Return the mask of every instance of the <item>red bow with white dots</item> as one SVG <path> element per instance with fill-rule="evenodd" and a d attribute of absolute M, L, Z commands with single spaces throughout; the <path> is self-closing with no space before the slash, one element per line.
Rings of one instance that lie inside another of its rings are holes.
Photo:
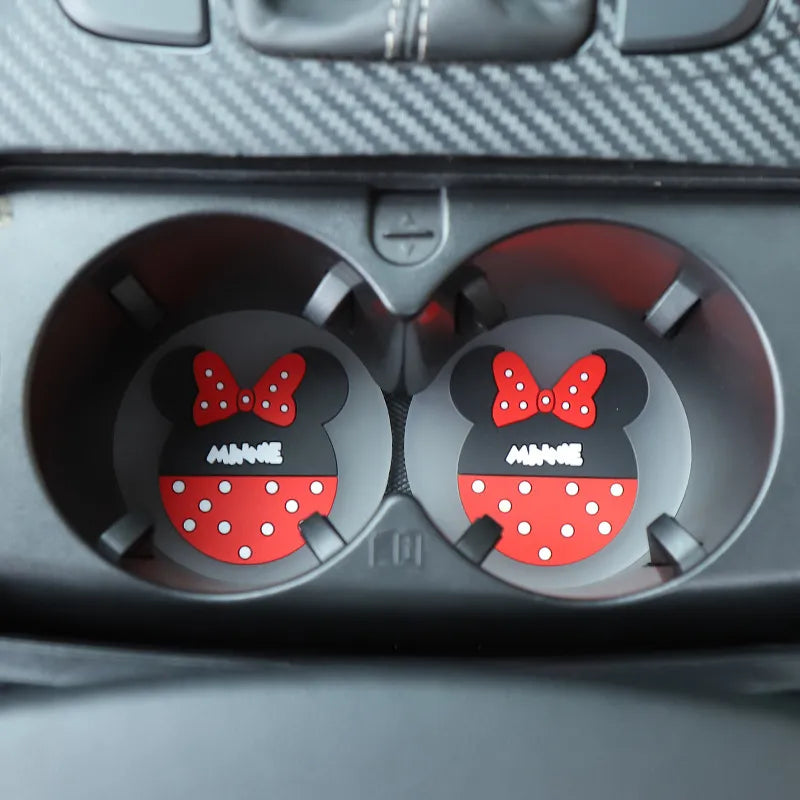
<path fill-rule="evenodd" d="M 231 372 L 221 357 L 211 351 L 204 351 L 196 356 L 193 363 L 193 371 L 198 390 L 193 409 L 193 420 L 198 427 L 223 420 L 241 412 L 252 412 L 265 421 L 284 427 L 291 425 L 296 418 L 296 407 L 293 394 L 303 379 L 307 365 L 303 357 L 295 353 L 286 354 L 273 363 L 252 389 L 240 389 Z"/>
<path fill-rule="evenodd" d="M 601 385 L 606 373 L 606 363 L 599 355 L 593 354 L 580 359 L 568 369 L 552 389 L 540 389 L 532 374 L 520 356 L 510 351 L 503 351 L 493 359 L 493 374 L 498 391 L 493 404 L 492 415 L 495 425 L 501 427 L 527 419 L 539 413 L 552 413 L 563 421 L 582 429 L 590 428 L 596 420 L 596 408 L 593 396 Z"/>

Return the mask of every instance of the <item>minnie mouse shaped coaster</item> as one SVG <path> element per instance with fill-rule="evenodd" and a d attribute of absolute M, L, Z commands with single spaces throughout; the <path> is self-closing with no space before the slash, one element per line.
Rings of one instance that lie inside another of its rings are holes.
<path fill-rule="evenodd" d="M 334 335 L 300 318 L 269 311 L 243 311 L 220 314 L 195 323 L 169 339 L 147 360 L 132 381 L 122 401 L 115 426 L 114 463 L 122 494 L 129 508 L 154 520 L 153 542 L 158 553 L 193 572 L 225 582 L 265 586 L 286 581 L 319 565 L 318 558 L 305 542 L 301 526 L 311 516 L 322 515 L 345 542 L 352 541 L 376 510 L 384 494 L 391 460 L 391 429 L 383 394 L 359 359 Z"/>
<path fill-rule="evenodd" d="M 443 533 L 454 545 L 472 524 L 488 516 L 503 532 L 481 567 L 514 585 L 561 596 L 615 577 L 627 569 L 650 561 L 646 526 L 662 514 L 675 514 L 685 493 L 691 462 L 691 443 L 687 418 L 678 394 L 657 362 L 628 336 L 594 321 L 565 316 L 545 315 L 511 320 L 480 336 L 448 362 L 431 385 L 413 399 L 409 412 L 405 445 L 406 465 L 411 490 Z"/>
<path fill-rule="evenodd" d="M 605 350 L 590 354 L 571 364 L 552 389 L 540 387 L 524 360 L 516 353 L 490 346 L 471 351 L 457 363 L 451 379 L 451 394 L 457 409 L 474 424 L 462 449 L 458 467 L 459 497 L 471 522 L 488 514 L 504 529 L 497 550 L 523 563 L 554 566 L 574 563 L 594 555 L 619 533 L 629 518 L 637 492 L 637 468 L 633 450 L 623 427 L 639 416 L 647 400 L 648 387 L 643 371 L 630 357 L 616 350 Z M 490 375 L 493 387 L 486 387 Z"/>
<path fill-rule="evenodd" d="M 314 514 L 329 515 L 337 492 L 337 466 L 334 450 L 323 426 L 341 410 L 348 393 L 346 372 L 336 359 L 320 349 L 308 348 L 285 354 L 273 362 L 251 388 L 241 388 L 225 362 L 217 353 L 186 348 L 166 356 L 156 368 L 152 382 L 154 399 L 162 414 L 175 424 L 161 452 L 159 485 L 162 502 L 174 529 L 193 546 L 211 558 L 233 564 L 243 563 L 264 564 L 284 557 L 304 546 L 298 523 Z"/>

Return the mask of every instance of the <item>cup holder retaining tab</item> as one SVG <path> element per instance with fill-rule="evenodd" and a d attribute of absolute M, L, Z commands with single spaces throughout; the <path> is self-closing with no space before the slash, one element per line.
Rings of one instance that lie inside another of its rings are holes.
<path fill-rule="evenodd" d="M 302 316 L 322 328 L 350 295 L 354 289 L 364 283 L 363 278 L 347 262 L 339 262 L 332 267 L 322 278 L 302 312 Z"/>
<path fill-rule="evenodd" d="M 164 316 L 164 311 L 136 278 L 136 277 L 129 273 L 113 284 L 110 288 L 109 293 L 114 300 L 125 312 L 132 321 L 143 330 L 149 332 L 156 328 Z"/>
<path fill-rule="evenodd" d="M 151 516 L 138 512 L 131 512 L 122 517 L 112 524 L 99 538 L 97 544 L 98 550 L 113 562 L 118 562 L 134 549 L 137 544 L 146 536 L 152 533 L 153 523 Z"/>
<path fill-rule="evenodd" d="M 461 285 L 454 290 L 454 325 L 457 334 L 466 336 L 492 329 L 507 319 L 507 313 L 503 303 L 492 289 L 491 284 L 482 270 L 470 265 L 467 269 L 460 273 Z"/>
<path fill-rule="evenodd" d="M 327 517 L 318 513 L 315 513 L 298 524 L 301 535 L 321 564 L 325 562 L 345 547 L 345 542 Z"/>
<path fill-rule="evenodd" d="M 467 528 L 462 536 L 455 542 L 455 547 L 461 554 L 474 563 L 479 565 L 483 562 L 498 543 L 502 535 L 503 528 L 491 517 L 486 515 L 476 520 Z"/>
<path fill-rule="evenodd" d="M 675 332 L 678 327 L 701 300 L 699 293 L 692 285 L 692 281 L 686 274 L 682 274 L 671 284 L 645 315 L 644 320 L 647 327 L 654 333 L 662 337 L 666 337 Z"/>
<path fill-rule="evenodd" d="M 655 566 L 666 566 L 675 568 L 678 572 L 685 572 L 698 564 L 708 555 L 700 542 L 671 516 L 663 514 L 648 526 L 647 531 L 651 564 Z"/>

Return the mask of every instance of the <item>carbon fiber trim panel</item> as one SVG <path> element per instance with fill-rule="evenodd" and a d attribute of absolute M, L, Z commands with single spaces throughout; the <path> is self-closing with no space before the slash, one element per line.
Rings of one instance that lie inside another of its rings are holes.
<path fill-rule="evenodd" d="M 258 156 L 428 154 L 644 160 L 714 164 L 800 166 L 800 0 L 777 0 L 757 30 L 741 42 L 707 53 L 661 57 L 620 55 L 613 41 L 617 0 L 600 0 L 596 31 L 578 55 L 568 61 L 536 65 L 444 65 L 334 62 L 272 59 L 254 52 L 240 40 L 227 0 L 211 0 L 212 44 L 195 50 L 128 44 L 99 38 L 74 27 L 53 0 L 5 0 L 0 31 L 0 151 L 181 153 Z"/>

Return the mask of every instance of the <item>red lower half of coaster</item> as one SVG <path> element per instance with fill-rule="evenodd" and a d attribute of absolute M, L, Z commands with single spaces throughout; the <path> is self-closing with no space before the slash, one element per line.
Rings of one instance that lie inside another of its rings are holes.
<path fill-rule="evenodd" d="M 216 560 L 234 564 L 263 564 L 280 559 L 298 550 L 304 544 L 298 524 L 315 513 L 328 515 L 335 499 L 338 481 L 335 476 L 172 476 L 159 477 L 161 498 L 170 521 L 183 538 L 204 554 Z"/>
<path fill-rule="evenodd" d="M 460 499 L 471 523 L 487 514 L 503 527 L 502 536 L 496 547 L 498 551 L 517 561 L 540 566 L 558 566 L 576 563 L 592 556 L 605 547 L 619 532 L 627 521 L 634 505 L 638 483 L 637 479 L 602 478 L 522 477 L 487 475 L 458 475 Z"/>

